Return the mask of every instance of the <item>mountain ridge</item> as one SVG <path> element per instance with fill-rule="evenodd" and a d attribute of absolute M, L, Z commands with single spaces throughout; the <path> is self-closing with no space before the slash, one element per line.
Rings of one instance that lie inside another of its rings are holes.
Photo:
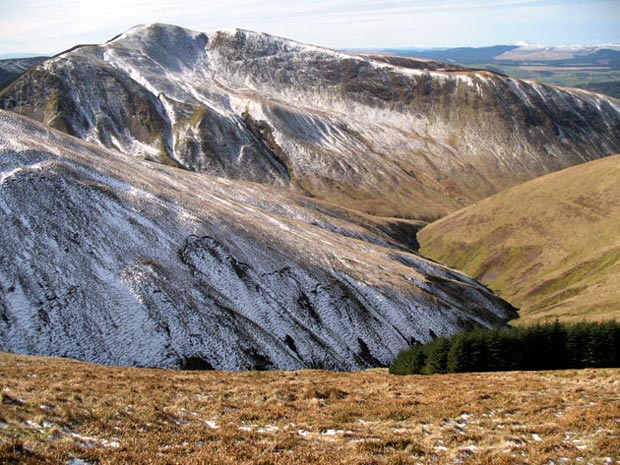
<path fill-rule="evenodd" d="M 395 49 L 383 51 L 398 56 L 417 56 L 491 70 L 517 78 L 535 80 L 543 83 L 590 90 L 619 99 L 618 82 L 620 78 L 620 44 L 607 44 L 591 46 L 550 46 L 525 43 L 508 46 L 498 46 L 474 48 L 468 47 L 435 50 Z"/>
<path fill-rule="evenodd" d="M 439 64 L 418 62 L 405 67 L 354 55 L 244 30 L 207 34 L 166 25 L 149 25 L 135 28 L 102 45 L 81 47 L 47 62 L 0 94 L 0 107 L 29 116 L 87 140 L 161 162 L 221 176 L 273 184 L 374 215 L 432 220 L 514 184 L 555 170 L 620 151 L 620 102 L 594 94 L 570 91 L 506 78 L 487 71 L 442 70 Z"/>

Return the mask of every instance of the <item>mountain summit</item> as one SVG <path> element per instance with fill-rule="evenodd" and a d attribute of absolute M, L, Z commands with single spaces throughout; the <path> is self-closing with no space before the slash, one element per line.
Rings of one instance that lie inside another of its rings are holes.
<path fill-rule="evenodd" d="M 525 82 L 484 71 L 474 71 L 422 60 L 348 54 L 244 30 L 223 31 L 206 34 L 167 25 L 138 26 L 102 45 L 76 47 L 31 70 L 0 95 L 0 107 L 23 114 L 85 140 L 159 162 L 224 177 L 275 185 L 375 215 L 431 220 L 522 181 L 572 165 L 620 151 L 620 102 L 600 95 Z"/>

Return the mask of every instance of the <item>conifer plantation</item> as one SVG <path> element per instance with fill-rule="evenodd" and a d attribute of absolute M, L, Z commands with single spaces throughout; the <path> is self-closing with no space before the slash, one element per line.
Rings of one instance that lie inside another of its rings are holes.
<path fill-rule="evenodd" d="M 391 374 L 424 374 L 468 372 L 549 370 L 583 368 L 611 368 L 620 366 L 620 324 L 616 322 L 585 322 L 569 324 L 563 324 L 557 322 L 517 328 L 467 331 L 451 337 L 438 338 L 427 344 L 414 346 L 400 353 L 390 368 Z"/>

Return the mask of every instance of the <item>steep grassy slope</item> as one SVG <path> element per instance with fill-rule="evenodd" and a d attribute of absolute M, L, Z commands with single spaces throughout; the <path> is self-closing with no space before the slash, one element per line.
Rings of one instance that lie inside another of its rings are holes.
<path fill-rule="evenodd" d="M 381 370 L 338 373 L 317 371 L 228 373 L 224 372 L 175 372 L 158 370 L 110 368 L 64 360 L 17 356 L 0 353 L 0 463 L 29 465 L 58 464 L 116 464 L 317 465 L 511 464 L 584 463 L 616 465 L 620 460 L 618 439 L 620 371 L 610 369 L 550 372 L 526 372 L 394 377 Z"/>
<path fill-rule="evenodd" d="M 568 90 L 509 78 L 487 71 L 474 71 L 431 61 L 347 54 L 250 31 L 238 30 L 205 34 L 167 25 L 157 24 L 137 27 L 102 45 L 76 47 L 33 69 L 0 93 L 0 106 L 97 144 L 156 161 L 219 176 L 279 186 L 374 215 L 432 220 L 525 180 L 620 151 L 620 102 L 584 91 Z"/>
<path fill-rule="evenodd" d="M 565 320 L 620 318 L 620 156 L 616 155 L 571 168 L 533 180 L 484 200 L 429 225 L 419 232 L 418 236 L 423 254 L 461 270 L 480 279 L 521 310 L 522 322 L 532 322 L 556 317 Z"/>

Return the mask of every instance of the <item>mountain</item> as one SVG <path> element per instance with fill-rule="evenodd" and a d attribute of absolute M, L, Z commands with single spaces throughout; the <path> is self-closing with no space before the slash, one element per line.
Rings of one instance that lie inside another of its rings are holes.
<path fill-rule="evenodd" d="M 534 322 L 558 318 L 562 320 L 606 320 L 620 317 L 620 154 L 577 166 L 530 181 L 472 205 L 425 227 L 418 235 L 422 253 L 474 276 L 498 292 L 501 296 L 520 308 L 522 322 Z"/>
<path fill-rule="evenodd" d="M 413 57 L 420 59 L 438 60 L 444 62 L 478 66 L 482 64 L 515 65 L 548 64 L 558 66 L 610 66 L 617 69 L 620 65 L 620 45 L 614 44 L 591 46 L 552 46 L 524 43 L 514 45 L 501 45 L 482 47 L 463 47 L 440 49 L 382 49 L 378 51 L 397 56 Z"/>
<path fill-rule="evenodd" d="M 25 115 L 87 141 L 161 163 L 218 176 L 276 186 L 371 215 L 432 220 L 523 181 L 576 164 L 620 152 L 620 102 L 585 91 L 568 90 L 513 79 L 486 71 L 475 71 L 431 61 L 348 54 L 244 30 L 223 31 L 206 34 L 166 25 L 139 26 L 102 45 L 78 46 L 30 70 L 0 94 L 0 107 Z"/>
<path fill-rule="evenodd" d="M 7 86 L 17 78 L 21 74 L 34 65 L 42 62 L 48 58 L 39 56 L 37 57 L 25 57 L 6 59 L 0 59 L 0 90 Z"/>
<path fill-rule="evenodd" d="M 473 325 L 494 326 L 516 316 L 515 310 L 474 280 L 413 254 L 392 241 L 375 219 L 271 186 L 189 172 L 105 149 L 64 134 L 13 113 L 0 111 L 0 295 L 0 351 L 65 356 L 107 364 L 190 368 L 247 369 L 319 367 L 346 370 L 387 364 L 406 346 Z"/>
<path fill-rule="evenodd" d="M 506 51 L 494 58 L 499 62 L 512 62 L 516 64 L 527 64 L 528 62 L 547 63 L 551 63 L 557 66 L 608 66 L 616 69 L 620 68 L 620 45 L 614 44 L 595 46 L 550 46 L 526 44 Z"/>
<path fill-rule="evenodd" d="M 384 49 L 383 52 L 401 56 L 409 56 L 419 58 L 436 60 L 464 65 L 477 65 L 484 63 L 495 61 L 498 57 L 505 53 L 518 48 L 518 45 L 494 45 L 496 46 L 478 47 L 460 47 L 440 49 L 409 49 L 405 48 L 395 49 Z"/>
<path fill-rule="evenodd" d="M 611 81 L 589 82 L 580 85 L 581 88 L 594 92 L 600 93 L 611 96 L 616 98 L 620 98 L 620 80 L 615 80 Z"/>
<path fill-rule="evenodd" d="M 6 53 L 0 54 L 0 60 L 19 59 L 25 58 L 48 57 L 53 54 L 39 53 L 17 52 L 14 53 Z"/>

